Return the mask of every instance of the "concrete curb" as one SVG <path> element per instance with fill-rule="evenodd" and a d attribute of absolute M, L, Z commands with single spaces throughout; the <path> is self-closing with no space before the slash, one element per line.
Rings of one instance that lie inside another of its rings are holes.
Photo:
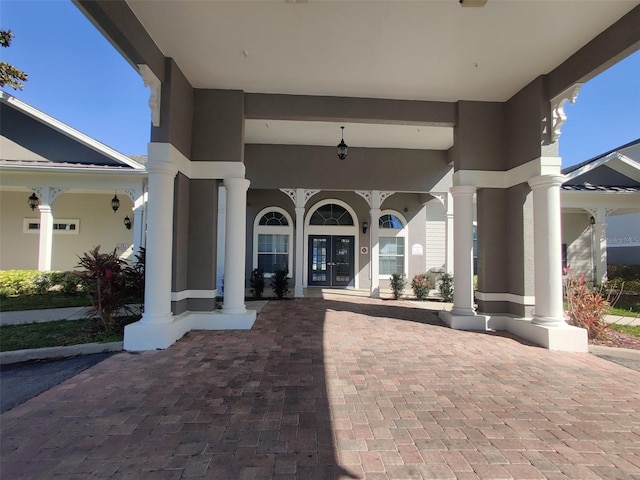
<path fill-rule="evenodd" d="M 637 361 L 640 361 L 640 350 L 629 349 L 623 348 L 611 347 L 596 345 L 589 345 L 589 353 L 593 354 L 597 356 L 606 356 L 625 359 Z"/>
<path fill-rule="evenodd" d="M 117 352 L 123 350 L 123 342 L 111 342 L 109 343 L 93 343 L 65 346 L 51 347 L 10 351 L 0 353 L 0 365 L 4 365 L 36 360 L 47 360 L 90 354 L 109 352 Z"/>

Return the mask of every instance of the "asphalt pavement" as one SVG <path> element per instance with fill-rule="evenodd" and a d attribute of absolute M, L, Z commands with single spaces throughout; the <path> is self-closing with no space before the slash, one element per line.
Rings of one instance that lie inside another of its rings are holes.
<path fill-rule="evenodd" d="M 109 357 L 115 353 L 108 352 L 88 355 L 82 355 L 71 358 L 55 360 L 27 362 L 0 366 L 0 413 L 3 413 L 51 388 Z"/>

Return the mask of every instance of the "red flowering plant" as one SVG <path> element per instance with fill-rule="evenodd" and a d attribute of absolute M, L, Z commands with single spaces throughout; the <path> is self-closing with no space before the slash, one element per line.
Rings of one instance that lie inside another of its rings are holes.
<path fill-rule="evenodd" d="M 570 267 L 566 267 L 563 272 L 565 275 L 564 287 L 567 306 L 568 323 L 578 327 L 585 328 L 588 332 L 589 339 L 596 340 L 603 340 L 607 338 L 609 330 L 609 325 L 605 322 L 605 317 L 609 311 L 611 304 L 610 299 L 604 295 L 600 289 L 594 288 L 589 285 L 584 274 L 576 278 L 571 273 Z"/>
<path fill-rule="evenodd" d="M 77 266 L 85 269 L 76 274 L 82 279 L 86 291 L 89 296 L 95 314 L 100 320 L 106 331 L 115 331 L 118 326 L 116 315 L 126 305 L 127 295 L 127 281 L 125 270 L 127 263 L 116 254 L 116 250 L 110 253 L 100 253 L 100 245 L 79 257 L 79 262 Z"/>
<path fill-rule="evenodd" d="M 429 278 L 427 273 L 422 273 L 414 276 L 411 283 L 411 287 L 417 300 L 425 300 L 428 296 L 429 292 L 433 285 Z"/>

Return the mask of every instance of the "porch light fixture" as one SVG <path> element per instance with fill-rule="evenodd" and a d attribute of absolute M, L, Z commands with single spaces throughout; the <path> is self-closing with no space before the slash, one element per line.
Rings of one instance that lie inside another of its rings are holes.
<path fill-rule="evenodd" d="M 39 200 L 35 193 L 33 192 L 28 198 L 28 204 L 32 211 L 38 206 L 39 206 Z"/>
<path fill-rule="evenodd" d="M 124 219 L 124 224 L 127 230 L 129 230 L 132 228 L 132 224 L 131 220 L 127 215 Z"/>
<path fill-rule="evenodd" d="M 341 126 L 342 132 L 342 137 L 341 141 L 337 146 L 337 154 L 339 159 L 342 160 L 346 159 L 348 151 L 348 147 L 344 141 L 344 126 Z"/>
<path fill-rule="evenodd" d="M 368 222 L 364 221 L 362 223 L 362 230 L 363 234 L 366 234 L 368 229 Z"/>
<path fill-rule="evenodd" d="M 120 203 L 120 202 L 116 194 L 114 194 L 114 196 L 111 201 L 111 208 L 112 208 L 114 213 L 119 209 Z"/>
<path fill-rule="evenodd" d="M 592 215 L 590 218 L 590 223 L 592 226 L 595 225 L 596 221 L 595 223 L 595 219 Z"/>

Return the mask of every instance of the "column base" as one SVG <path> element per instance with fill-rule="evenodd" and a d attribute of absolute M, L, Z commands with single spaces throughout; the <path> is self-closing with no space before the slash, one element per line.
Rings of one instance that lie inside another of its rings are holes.
<path fill-rule="evenodd" d="M 538 323 L 534 320 L 523 318 L 512 318 L 506 317 L 506 330 L 525 339 L 550 350 L 573 352 L 588 352 L 588 335 L 586 329 L 568 325 L 564 322 L 561 323 L 557 322 L 551 325 L 543 325 Z"/>
<path fill-rule="evenodd" d="M 302 285 L 296 285 L 294 288 L 294 297 L 297 298 L 304 298 L 304 290 Z"/>
<path fill-rule="evenodd" d="M 223 304 L 221 312 L 224 314 L 234 315 L 239 314 L 241 315 L 246 313 L 247 312 L 246 305 L 243 304 L 240 306 L 231 307 L 233 306 L 226 306 Z"/>
<path fill-rule="evenodd" d="M 478 315 L 471 309 L 472 314 L 460 314 L 455 309 L 451 311 L 439 311 L 439 318 L 452 329 L 461 330 L 478 330 L 485 331 L 488 329 L 487 322 L 489 317 L 482 315 Z"/>
<path fill-rule="evenodd" d="M 564 317 L 550 317 L 538 316 L 534 314 L 533 318 L 532 323 L 543 326 L 550 327 L 561 327 L 568 326 L 564 319 Z"/>
<path fill-rule="evenodd" d="M 163 323 L 158 319 L 151 321 L 140 320 L 125 327 L 123 349 L 130 351 L 140 351 L 162 349 L 166 349 L 191 330 L 250 330 L 255 322 L 256 316 L 256 310 L 245 310 L 244 313 L 233 314 L 217 312 L 186 312 L 177 316 L 169 315 Z"/>

